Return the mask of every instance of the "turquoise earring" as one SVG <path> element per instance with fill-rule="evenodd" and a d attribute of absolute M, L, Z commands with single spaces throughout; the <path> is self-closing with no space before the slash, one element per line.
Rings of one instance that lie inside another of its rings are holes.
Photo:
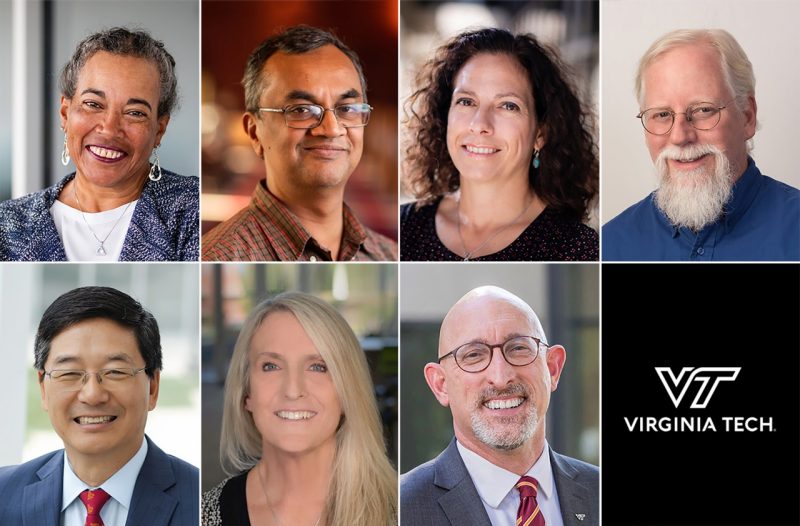
<path fill-rule="evenodd" d="M 533 161 L 532 159 L 532 165 L 534 169 L 538 169 L 540 167 L 541 163 L 540 159 L 539 158 L 540 152 L 537 148 L 534 151 Z"/>

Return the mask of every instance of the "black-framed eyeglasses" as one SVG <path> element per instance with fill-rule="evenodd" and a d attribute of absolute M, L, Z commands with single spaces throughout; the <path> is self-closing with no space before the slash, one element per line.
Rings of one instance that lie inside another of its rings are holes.
<path fill-rule="evenodd" d="M 362 127 L 368 124 L 372 108 L 368 103 L 352 103 L 337 106 L 333 108 L 328 108 L 315 104 L 294 104 L 279 108 L 258 108 L 258 112 L 265 112 L 282 113 L 285 119 L 286 125 L 291 128 L 302 129 L 309 129 L 318 127 L 322 123 L 325 111 L 332 111 L 340 124 L 344 127 Z"/>
<path fill-rule="evenodd" d="M 110 389 L 121 386 L 140 372 L 146 370 L 146 366 L 141 368 L 117 368 L 101 369 L 95 372 L 91 372 L 83 370 L 61 369 L 56 369 L 49 371 L 44 371 L 44 376 L 49 376 L 53 385 L 59 389 L 65 391 L 73 391 L 80 390 L 86 383 L 90 375 L 94 375 L 99 383 Z"/>
<path fill-rule="evenodd" d="M 452 356 L 457 366 L 466 372 L 475 373 L 483 371 L 490 365 L 493 355 L 493 349 L 499 348 L 505 360 L 512 366 L 525 366 L 534 362 L 538 356 L 541 349 L 551 347 L 534 336 L 518 336 L 497 344 L 489 344 L 482 342 L 469 342 L 462 345 L 437 359 L 439 363 L 447 357 Z"/>
<path fill-rule="evenodd" d="M 721 117 L 721 111 L 727 107 L 734 99 L 720 106 L 710 102 L 702 102 L 688 106 L 685 112 L 675 112 L 667 108 L 652 108 L 641 111 L 636 117 L 640 119 L 645 130 L 649 133 L 656 135 L 665 135 L 670 132 L 674 124 L 676 115 L 681 114 L 685 116 L 686 120 L 693 128 L 703 131 L 711 130 L 719 124 Z"/>

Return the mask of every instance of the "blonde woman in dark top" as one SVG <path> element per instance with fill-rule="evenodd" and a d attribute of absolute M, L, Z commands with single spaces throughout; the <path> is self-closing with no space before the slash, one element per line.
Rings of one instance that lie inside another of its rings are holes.
<path fill-rule="evenodd" d="M 410 142 L 407 146 L 404 167 L 406 186 L 419 201 L 401 207 L 401 260 L 598 260 L 598 234 L 583 223 L 599 191 L 597 149 L 593 136 L 594 117 L 583 107 L 569 78 L 568 70 L 555 53 L 530 35 L 515 35 L 503 29 L 483 29 L 461 33 L 439 48 L 417 77 L 417 91 L 410 97 L 407 108 Z"/>
<path fill-rule="evenodd" d="M 378 411 L 364 353 L 348 324 L 338 312 L 322 300 L 304 293 L 289 292 L 260 303 L 247 318 L 237 341 L 227 376 L 220 452 L 223 469 L 231 476 L 203 496 L 202 521 L 203 526 L 241 526 L 245 525 L 274 526 L 393 525 L 397 522 L 397 475 L 387 459 Z"/>

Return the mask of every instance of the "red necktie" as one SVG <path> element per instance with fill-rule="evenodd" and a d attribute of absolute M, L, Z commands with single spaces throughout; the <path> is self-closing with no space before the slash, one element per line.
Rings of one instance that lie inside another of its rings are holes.
<path fill-rule="evenodd" d="M 80 499 L 86 507 L 87 513 L 85 522 L 85 526 L 105 526 L 100 516 L 100 511 L 105 503 L 109 500 L 110 495 L 103 490 L 99 488 L 94 490 L 84 490 L 79 496 Z"/>
<path fill-rule="evenodd" d="M 516 522 L 516 526 L 545 526 L 545 521 L 536 499 L 538 484 L 537 480 L 528 476 L 523 476 L 515 487 L 519 490 L 520 496 L 520 502 Z"/>

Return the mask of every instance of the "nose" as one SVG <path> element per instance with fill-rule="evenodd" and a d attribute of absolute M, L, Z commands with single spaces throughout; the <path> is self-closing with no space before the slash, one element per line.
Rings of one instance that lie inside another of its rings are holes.
<path fill-rule="evenodd" d="M 692 143 L 696 141 L 696 133 L 697 131 L 687 119 L 685 113 L 676 113 L 674 120 L 673 126 L 669 133 L 669 141 L 673 144 L 679 146 Z"/>
<path fill-rule="evenodd" d="M 298 399 L 304 396 L 305 392 L 305 381 L 303 372 L 301 369 L 300 371 L 292 372 L 286 375 L 283 387 L 285 398 L 292 400 Z"/>
<path fill-rule="evenodd" d="M 515 367 L 508 363 L 502 353 L 502 349 L 498 346 L 492 349 L 491 361 L 485 371 L 486 377 L 490 384 L 500 387 L 502 387 L 510 383 L 516 375 Z"/>
<path fill-rule="evenodd" d="M 477 108 L 474 113 L 470 121 L 470 130 L 473 134 L 484 135 L 492 134 L 493 130 L 489 109 Z"/>
<path fill-rule="evenodd" d="M 97 373 L 90 373 L 87 377 L 78 394 L 78 400 L 89 405 L 98 405 L 106 402 L 109 398 L 109 394 L 98 378 Z"/>
<path fill-rule="evenodd" d="M 113 111 L 106 111 L 102 117 L 97 130 L 112 136 L 117 134 L 121 127 L 121 116 L 117 113 Z"/>
<path fill-rule="evenodd" d="M 333 109 L 325 109 L 323 113 L 322 121 L 320 125 L 310 130 L 312 135 L 333 138 L 341 136 L 346 133 L 345 127 L 340 124 Z"/>

